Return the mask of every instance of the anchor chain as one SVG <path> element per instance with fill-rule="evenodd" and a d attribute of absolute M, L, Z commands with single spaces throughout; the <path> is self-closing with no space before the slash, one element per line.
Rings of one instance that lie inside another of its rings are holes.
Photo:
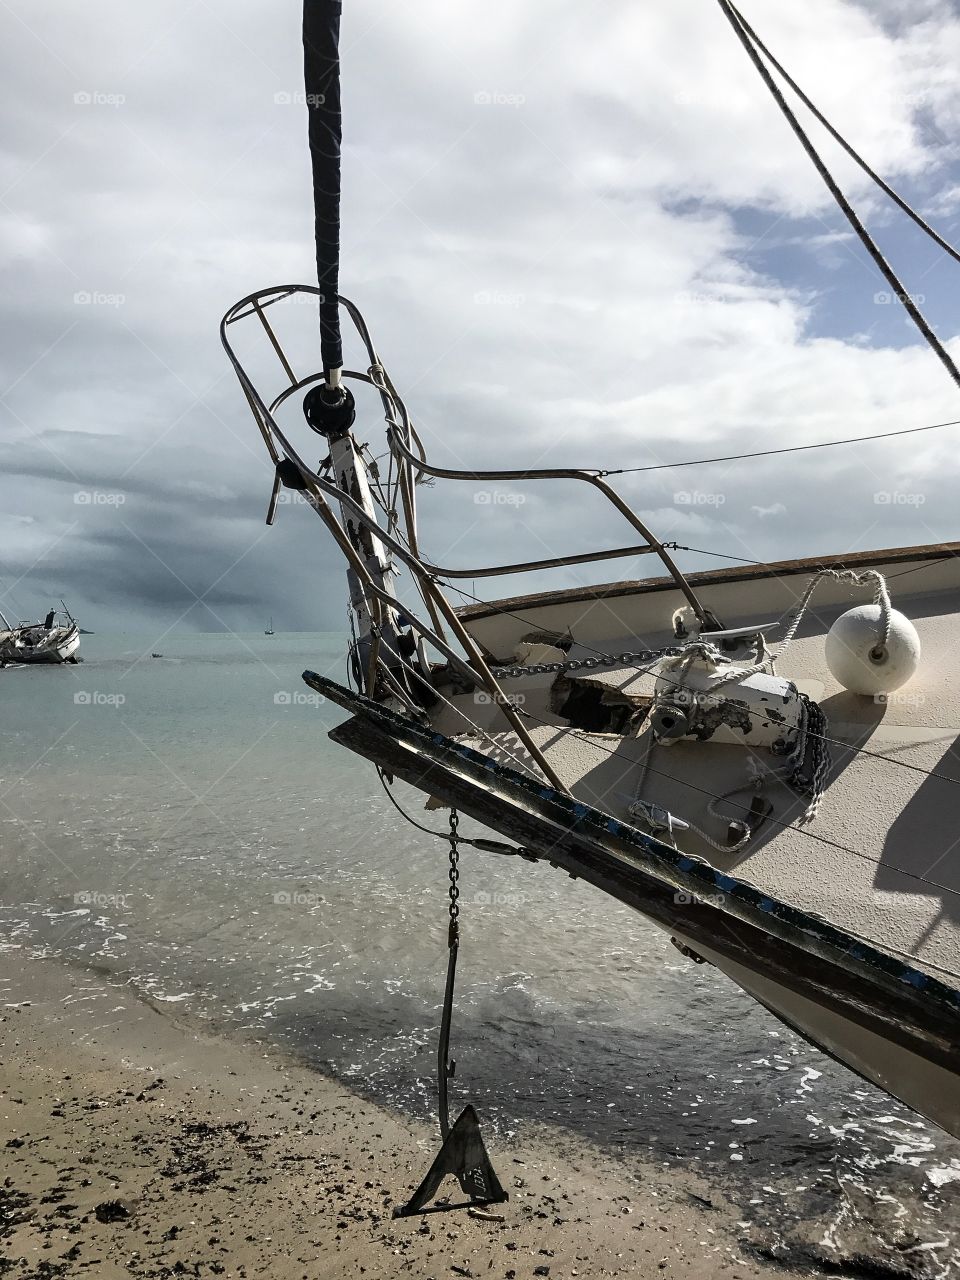
<path fill-rule="evenodd" d="M 640 663 L 653 663 L 664 657 L 680 657 L 684 651 L 680 646 L 671 646 L 656 650 L 629 651 L 618 654 L 603 655 L 565 662 L 558 662 L 491 668 L 491 674 L 497 679 L 549 674 L 564 674 L 571 671 Z"/>
<path fill-rule="evenodd" d="M 449 821 L 450 832 L 449 837 L 450 844 L 449 859 L 449 919 L 448 946 L 453 947 L 459 943 L 459 895 L 459 840 L 458 836 L 459 818 L 456 809 L 451 809 Z"/>

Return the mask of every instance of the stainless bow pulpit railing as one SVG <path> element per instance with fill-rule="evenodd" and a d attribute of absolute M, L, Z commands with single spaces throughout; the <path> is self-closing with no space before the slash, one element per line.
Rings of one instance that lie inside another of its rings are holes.
<path fill-rule="evenodd" d="M 367 372 L 341 370 L 342 381 L 366 384 L 378 393 L 386 422 L 387 455 L 390 459 L 389 493 L 384 493 L 379 468 L 351 431 L 356 411 L 352 393 L 343 391 L 349 402 L 329 412 L 322 398 L 326 385 L 324 369 L 299 377 L 266 311 L 273 305 L 323 294 L 311 285 L 284 285 L 261 290 L 238 302 L 221 321 L 221 339 L 253 413 L 276 473 L 266 522 L 273 523 L 284 488 L 298 490 L 324 522 L 347 561 L 357 638 L 351 653 L 363 692 L 374 698 L 396 697 L 414 714 L 428 704 L 435 681 L 426 646 L 432 646 L 462 678 L 483 684 L 545 777 L 559 790 L 565 789 L 531 737 L 520 715 L 504 694 L 484 653 L 464 626 L 441 587 L 443 578 L 475 579 L 530 572 L 647 554 L 658 556 L 705 631 L 720 624 L 704 606 L 666 548 L 598 472 L 575 468 L 476 470 L 441 468 L 430 463 L 404 403 L 380 360 L 360 311 L 344 297 L 339 302 L 354 324 L 369 361 Z M 451 567 L 435 564 L 421 551 L 416 508 L 416 485 L 423 477 L 480 482 L 571 480 L 589 484 L 605 497 L 643 539 L 641 543 L 498 565 Z M 256 319 L 283 372 L 284 385 L 270 396 L 263 396 L 233 349 L 231 327 L 248 319 Z M 316 469 L 310 466 L 276 419 L 279 409 L 300 395 L 308 425 L 327 439 L 331 454 Z M 392 585 L 391 558 L 406 565 L 427 611 L 424 619 L 398 600 Z"/>

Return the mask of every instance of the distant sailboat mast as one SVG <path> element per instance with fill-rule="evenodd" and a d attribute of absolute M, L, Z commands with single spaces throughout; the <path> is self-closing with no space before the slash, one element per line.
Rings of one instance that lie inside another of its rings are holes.
<path fill-rule="evenodd" d="M 265 630 L 264 635 L 271 636 L 275 634 L 273 624 L 273 620 L 271 615 L 268 628 Z"/>

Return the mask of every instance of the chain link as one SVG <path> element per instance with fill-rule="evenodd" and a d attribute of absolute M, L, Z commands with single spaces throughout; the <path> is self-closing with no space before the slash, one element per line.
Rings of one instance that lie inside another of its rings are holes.
<path fill-rule="evenodd" d="M 609 667 L 639 663 L 654 662 L 662 658 L 681 656 L 684 651 L 680 646 L 670 646 L 657 650 L 644 650 L 586 658 L 563 663 L 559 662 L 519 666 L 491 668 L 491 674 L 497 679 L 549 674 L 559 674 L 582 669 L 590 670 L 600 667 Z"/>
<path fill-rule="evenodd" d="M 449 862 L 449 896 L 450 900 L 449 909 L 450 922 L 449 927 L 449 941 L 451 946 L 457 944 L 459 937 L 459 857 L 459 844 L 458 837 L 459 817 L 456 809 L 452 808 L 450 812 L 449 824 L 450 828 L 449 839 L 450 843 Z"/>

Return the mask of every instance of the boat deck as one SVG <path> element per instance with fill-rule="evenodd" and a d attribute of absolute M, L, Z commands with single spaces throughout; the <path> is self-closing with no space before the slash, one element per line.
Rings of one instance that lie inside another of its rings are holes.
<path fill-rule="evenodd" d="M 912 618 L 924 647 L 918 674 L 884 703 L 846 692 L 825 667 L 824 636 L 837 615 L 871 597 L 863 588 L 823 581 L 797 637 L 776 669 L 821 705 L 828 718 L 833 760 L 821 809 L 810 825 L 797 826 L 806 801 L 782 784 L 766 789 L 774 811 L 740 852 L 717 850 L 693 830 L 677 833 L 677 845 L 779 899 L 825 919 L 880 948 L 910 957 L 922 968 L 955 981 L 960 975 L 960 686 L 956 673 L 960 609 L 960 547 L 948 546 L 847 557 L 845 563 L 859 570 L 873 566 L 887 575 L 894 607 Z M 627 734 L 576 730 L 562 714 L 570 686 L 590 687 L 601 702 L 643 699 L 652 693 L 652 676 L 633 664 L 500 680 L 503 688 L 528 713 L 527 728 L 553 768 L 575 796 L 629 822 L 629 806 L 640 794 L 727 845 L 725 816 L 743 816 L 741 795 L 711 814 L 710 802 L 747 782 L 748 747 L 689 741 L 654 746 L 645 724 Z M 571 634 L 576 640 L 565 659 L 675 644 L 670 617 L 683 601 L 670 579 L 507 601 L 512 618 L 478 605 L 460 615 L 489 653 L 511 665 L 523 636 Z M 728 627 L 772 622 L 793 606 L 820 562 L 793 562 L 761 572 L 722 572 L 693 579 L 702 599 Z M 491 754 L 490 739 L 463 728 L 468 716 L 493 739 L 505 763 L 520 760 L 533 769 L 526 752 L 494 704 L 463 694 L 434 719 L 437 729 Z"/>

